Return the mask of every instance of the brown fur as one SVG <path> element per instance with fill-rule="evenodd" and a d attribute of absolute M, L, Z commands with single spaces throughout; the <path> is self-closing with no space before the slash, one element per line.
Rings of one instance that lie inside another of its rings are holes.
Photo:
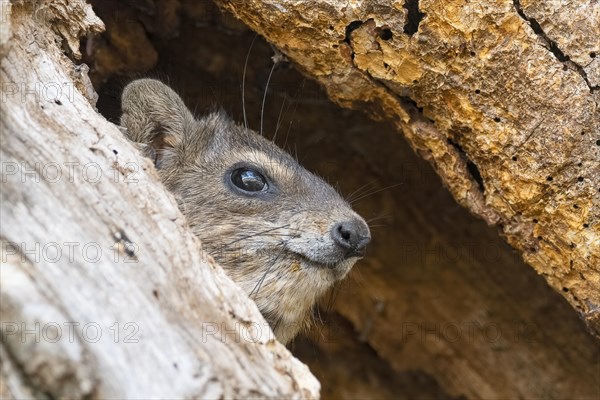
<path fill-rule="evenodd" d="M 305 325 L 316 301 L 331 285 L 345 277 L 358 258 L 346 256 L 330 237 L 330 230 L 338 221 L 358 220 L 368 242 L 368 226 L 329 185 L 303 168 L 288 154 L 269 141 L 254 132 L 236 124 L 222 113 L 214 113 L 197 120 L 173 90 L 157 80 L 143 79 L 129 84 L 123 92 L 121 124 L 126 128 L 129 139 L 140 144 L 146 154 L 154 160 L 161 178 L 168 189 L 173 192 L 190 225 L 207 250 L 224 268 L 228 274 L 255 302 L 281 342 L 286 343 Z M 274 193 L 257 198 L 240 195 L 228 185 L 228 171 L 238 163 L 256 166 L 271 182 Z"/>

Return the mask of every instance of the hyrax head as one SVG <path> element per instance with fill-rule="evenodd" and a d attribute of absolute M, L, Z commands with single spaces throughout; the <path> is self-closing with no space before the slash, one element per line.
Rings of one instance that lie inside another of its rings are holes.
<path fill-rule="evenodd" d="M 130 83 L 123 92 L 121 124 L 126 128 L 129 139 L 140 144 L 146 155 L 153 159 L 163 182 L 175 196 L 194 233 L 200 238 L 205 248 L 223 267 L 231 278 L 253 298 L 280 341 L 286 343 L 302 328 L 315 302 L 333 284 L 344 277 L 362 255 L 370 239 L 369 228 L 332 187 L 300 166 L 294 158 L 258 134 L 235 123 L 222 113 L 215 113 L 196 119 L 173 90 L 157 80 L 142 79 Z"/>

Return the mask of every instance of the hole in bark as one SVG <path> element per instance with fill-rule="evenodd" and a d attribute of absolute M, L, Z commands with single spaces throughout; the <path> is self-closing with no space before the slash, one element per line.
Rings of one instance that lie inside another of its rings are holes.
<path fill-rule="evenodd" d="M 502 120 L 498 117 L 496 117 L 495 116 L 494 121 L 498 123 L 499 122 Z"/>
<path fill-rule="evenodd" d="M 545 179 L 550 182 L 551 181 L 553 181 L 553 177 L 551 176 L 549 176 Z"/>
<path fill-rule="evenodd" d="M 159 299 L 159 294 L 158 290 L 154 289 L 152 292 L 154 297 L 157 299 Z"/>
<path fill-rule="evenodd" d="M 594 52 L 592 52 L 589 54 L 591 58 L 595 58 L 597 54 Z"/>
<path fill-rule="evenodd" d="M 532 221 L 535 225 L 536 223 L 537 225 L 538 221 L 537 219 L 533 219 Z"/>
<path fill-rule="evenodd" d="M 334 30 L 334 28 L 331 24 L 329 27 L 329 30 Z"/>
<path fill-rule="evenodd" d="M 452 139 L 448 138 L 447 142 L 455 148 L 461 155 L 466 161 L 467 170 L 469 171 L 473 179 L 477 182 L 479 188 L 483 193 L 485 190 L 484 181 L 478 168 L 475 163 L 470 160 L 467 155 L 459 144 L 455 143 Z"/>
<path fill-rule="evenodd" d="M 119 152 L 115 149 L 112 150 L 115 155 L 119 154 L 117 153 Z"/>
<path fill-rule="evenodd" d="M 565 287 L 562 288 L 563 292 L 569 292 L 569 289 Z"/>
<path fill-rule="evenodd" d="M 467 161 L 467 168 L 470 173 L 477 183 L 479 187 L 482 192 L 485 190 L 484 183 L 484 182 L 480 173 L 480 172 L 477 167 L 471 160 Z"/>
<path fill-rule="evenodd" d="M 411 36 L 418 31 L 419 24 L 425 15 L 425 13 L 420 12 L 419 7 L 419 0 L 405 0 L 404 7 L 407 11 L 407 19 L 403 30 L 405 34 Z"/>
<path fill-rule="evenodd" d="M 584 180 L 584 178 L 580 176 L 580 177 L 577 178 L 578 182 L 583 182 Z"/>
<path fill-rule="evenodd" d="M 512 159 L 512 161 L 517 161 L 518 160 L 517 156 L 513 156 Z"/>
<path fill-rule="evenodd" d="M 582 165 L 582 162 L 580 162 L 576 165 L 579 167 L 583 166 Z"/>
<path fill-rule="evenodd" d="M 62 105 L 62 102 L 58 99 L 56 99 L 54 100 L 55 104 L 60 105 Z"/>
<path fill-rule="evenodd" d="M 363 24 L 363 22 L 359 20 L 355 20 L 357 21 L 353 21 L 348 25 L 346 26 L 345 33 L 345 37 L 344 41 L 349 44 L 350 44 L 351 40 L 351 33 L 358 28 Z"/>
<path fill-rule="evenodd" d="M 470 55 L 473 56 L 477 55 L 476 54 L 474 51 L 470 51 Z"/>
<path fill-rule="evenodd" d="M 587 228 L 590 226 L 586 223 L 584 223 L 583 226 L 583 228 Z"/>
<path fill-rule="evenodd" d="M 600 146 L 600 140 L 597 140 L 596 143 L 596 145 Z"/>
<path fill-rule="evenodd" d="M 576 204 L 573 204 L 573 208 L 577 209 L 580 207 Z"/>
<path fill-rule="evenodd" d="M 423 107 L 419 107 L 416 102 L 411 98 L 407 96 L 403 96 L 402 99 L 413 106 L 421 113 L 423 112 Z M 449 138 L 448 137 L 447 142 L 450 144 L 455 145 L 455 143 Z"/>
<path fill-rule="evenodd" d="M 475 92 L 476 94 L 480 94 L 481 93 L 480 89 L 476 89 Z"/>
<path fill-rule="evenodd" d="M 382 28 L 382 29 L 378 29 L 378 31 L 377 33 L 380 38 L 387 41 L 393 38 L 393 34 L 390 28 Z"/>

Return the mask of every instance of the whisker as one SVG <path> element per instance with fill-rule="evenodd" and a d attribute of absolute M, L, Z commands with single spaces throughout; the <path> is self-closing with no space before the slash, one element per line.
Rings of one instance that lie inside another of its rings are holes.
<path fill-rule="evenodd" d="M 293 116 L 295 115 L 299 103 L 300 93 L 304 88 L 306 80 L 304 77 L 296 92 L 295 97 L 294 108 L 292 112 L 292 121 L 290 121 L 287 132 L 285 140 L 283 147 L 285 148 L 287 145 L 291 128 L 293 121 Z"/>
<path fill-rule="evenodd" d="M 250 293 L 249 296 L 250 297 L 256 292 L 255 296 L 253 297 L 256 299 L 258 295 L 259 291 L 263 284 L 266 277 L 275 263 L 271 263 L 273 264 L 270 264 L 265 272 Z"/>
<path fill-rule="evenodd" d="M 260 289 L 266 277 L 279 258 L 283 253 L 285 249 L 285 247 L 283 247 L 281 251 L 278 254 L 262 276 L 258 283 L 255 286 L 251 292 L 250 291 L 249 297 L 253 295 L 256 290 L 255 298 L 257 297 Z"/>
<path fill-rule="evenodd" d="M 391 217 L 391 214 L 386 214 L 384 215 L 377 216 L 367 219 L 369 220 L 366 220 L 367 223 L 371 223 L 371 222 L 379 220 L 389 218 L 387 217 Z"/>
<path fill-rule="evenodd" d="M 274 141 L 278 131 L 281 124 L 279 120 L 285 118 L 285 117 L 292 106 L 294 106 L 292 113 L 292 120 L 289 125 L 285 141 L 282 147 L 285 148 L 288 140 L 291 127 L 293 120 L 293 114 L 294 116 L 299 103 L 300 93 L 303 88 L 305 84 L 306 78 L 303 78 L 302 82 L 298 86 L 293 96 L 291 96 L 291 99 L 282 116 L 280 111 L 280 118 L 278 118 L 278 122 L 276 128 L 274 136 L 272 141 Z M 288 96 L 284 92 L 282 106 Z"/>
<path fill-rule="evenodd" d="M 266 230 L 260 232 L 245 236 L 239 238 L 229 243 L 225 244 L 225 246 L 227 246 L 235 243 L 241 240 L 247 239 L 256 236 L 264 234 L 272 231 L 289 227 L 290 224 L 285 224 L 287 225 L 284 225 Z"/>
<path fill-rule="evenodd" d="M 251 51 L 258 34 L 255 34 L 255 35 L 251 43 L 247 54 L 246 57 L 244 66 L 242 84 L 242 107 L 244 123 L 245 128 L 248 129 L 248 124 L 245 105 L 245 81 L 248 62 Z"/>
<path fill-rule="evenodd" d="M 373 195 L 380 192 L 399 186 L 403 184 L 403 182 L 400 183 L 392 185 L 376 190 L 368 192 L 354 199 L 349 204 L 353 204 L 360 200 Z"/>
<path fill-rule="evenodd" d="M 234 245 L 239 241 L 251 238 L 260 236 L 263 237 L 270 237 L 277 238 L 275 237 L 291 238 L 289 237 L 296 238 L 301 236 L 297 234 L 295 235 L 286 234 L 282 233 L 281 234 L 275 233 L 258 233 L 250 236 L 246 236 L 242 238 L 239 238 L 234 241 L 227 244 L 225 244 L 221 246 L 222 248 L 226 249 L 233 246 Z"/>
<path fill-rule="evenodd" d="M 274 134 L 271 140 L 271 141 L 275 142 L 276 136 L 277 138 L 277 133 L 280 126 L 282 115 L 285 103 L 285 98 L 284 96 L 278 117 Z"/>
<path fill-rule="evenodd" d="M 367 191 L 373 189 L 368 187 L 377 183 L 377 179 L 375 179 L 361 186 L 352 192 L 346 197 L 346 201 L 351 202 L 355 196 L 356 197 L 357 197 L 361 195 Z M 362 191 L 364 190 L 365 192 Z"/>
<path fill-rule="evenodd" d="M 278 61 L 277 59 L 274 59 L 274 62 L 271 68 L 267 81 L 265 89 L 263 96 L 261 109 L 260 124 L 260 134 L 262 137 L 263 133 L 263 129 L 264 111 L 269 84 L 274 70 L 276 65 L 277 65 Z"/>
<path fill-rule="evenodd" d="M 383 224 L 380 224 L 376 225 L 369 225 L 369 229 L 372 230 L 376 228 L 387 227 L 388 225 Z"/>

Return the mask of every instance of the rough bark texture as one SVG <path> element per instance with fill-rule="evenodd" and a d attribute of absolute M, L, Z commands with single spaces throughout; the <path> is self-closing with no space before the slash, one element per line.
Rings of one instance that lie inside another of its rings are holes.
<path fill-rule="evenodd" d="M 151 165 L 124 138 L 117 128 L 94 111 L 94 93 L 85 70 L 64 55 L 63 50 L 78 58 L 80 36 L 103 30 L 103 24 L 84 1 L 76 0 L 55 0 L 51 1 L 3 3 L 1 54 L 2 97 L 0 151 L 2 168 L 1 215 L 1 298 L 2 342 L 0 348 L 1 376 L 0 393 L 3 398 L 239 398 L 258 397 L 281 398 L 318 397 L 319 384 L 307 369 L 276 341 L 254 304 L 225 275 L 220 267 L 202 251 L 197 238 L 191 234 L 171 195 L 163 188 Z"/>
<path fill-rule="evenodd" d="M 517 0 L 461 1 L 318 1 L 216 1 L 276 46 L 306 74 L 321 83 L 334 101 L 348 107 L 366 109 L 377 117 L 393 121 L 420 155 L 431 162 L 457 201 L 490 224 L 497 225 L 511 245 L 520 250 L 525 260 L 571 303 L 596 335 L 600 335 L 600 123 L 598 75 L 600 61 L 600 3 L 593 1 L 521 2 Z"/>

